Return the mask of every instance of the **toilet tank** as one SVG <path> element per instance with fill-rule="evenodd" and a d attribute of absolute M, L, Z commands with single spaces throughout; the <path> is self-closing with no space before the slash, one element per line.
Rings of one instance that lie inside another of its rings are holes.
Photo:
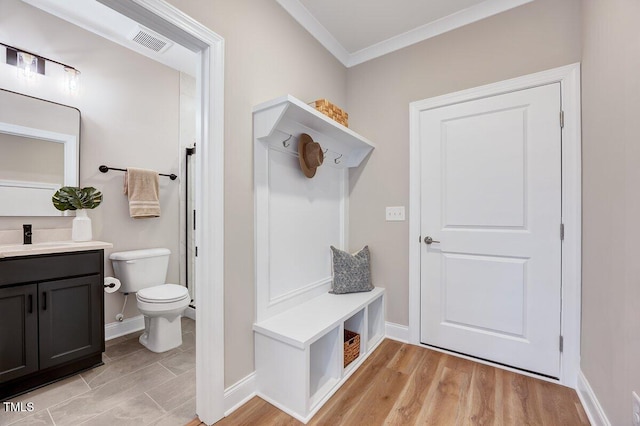
<path fill-rule="evenodd" d="M 148 249 L 138 250 L 111 253 L 109 257 L 112 262 L 115 276 L 122 282 L 119 291 L 125 293 L 132 293 L 148 287 L 165 284 L 167 271 L 169 262 L 170 250 L 165 248 Z"/>

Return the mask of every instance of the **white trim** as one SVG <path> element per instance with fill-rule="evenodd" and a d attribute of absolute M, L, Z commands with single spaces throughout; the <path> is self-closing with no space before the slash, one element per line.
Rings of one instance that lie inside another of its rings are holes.
<path fill-rule="evenodd" d="M 422 111 L 453 104 L 557 82 L 561 83 L 561 93 L 565 122 L 562 132 L 563 184 L 563 221 L 565 225 L 565 237 L 562 249 L 563 262 L 562 269 L 562 280 L 563 284 L 561 330 L 564 340 L 564 351 L 561 358 L 560 383 L 573 388 L 576 386 L 580 362 L 581 272 L 581 132 L 580 109 L 580 63 L 570 65 L 445 95 L 414 102 L 410 104 L 410 159 L 409 254 L 409 343 L 420 344 L 420 245 L 418 241 L 420 235 L 420 182 L 421 170 L 420 153 L 419 116 Z"/>
<path fill-rule="evenodd" d="M 231 414 L 251 399 L 256 396 L 256 388 L 255 371 L 250 374 L 225 390 L 224 397 L 225 417 Z"/>
<path fill-rule="evenodd" d="M 409 328 L 410 327 L 390 322 L 385 322 L 385 337 L 390 339 L 404 343 L 409 343 Z"/>
<path fill-rule="evenodd" d="M 579 370 L 576 389 L 579 398 L 592 426 L 610 426 L 611 424 L 608 419 L 593 390 L 582 371 Z"/>
<path fill-rule="evenodd" d="M 211 425 L 224 417 L 224 39 L 177 8 L 161 0 L 98 0 L 104 4 L 168 38 L 198 52 L 199 62 L 196 75 L 197 111 L 196 124 L 198 140 L 195 187 L 196 207 L 198 211 L 195 236 L 199 255 L 196 259 L 196 296 L 200 309 L 196 310 L 196 389 L 196 411 L 201 421 Z"/>
<path fill-rule="evenodd" d="M 349 52 L 315 17 L 299 0 L 276 0 L 280 5 L 304 28 L 313 36 L 346 67 L 351 67 L 450 31 L 533 1 L 534 0 L 487 0 L 478 4 L 454 13 L 385 40 L 379 42 L 354 52 Z"/>
<path fill-rule="evenodd" d="M 49 131 L 41 129 L 28 127 L 4 122 L 0 122 L 0 133 L 23 137 L 48 141 L 63 144 L 64 160 L 63 158 L 64 178 L 64 186 L 78 186 L 79 173 L 78 138 L 74 135 Z"/>
<path fill-rule="evenodd" d="M 431 38 L 481 20 L 505 11 L 533 1 L 534 0 L 488 0 L 474 6 L 464 9 L 401 34 L 354 52 L 349 55 L 348 67 L 354 66 Z"/>
<path fill-rule="evenodd" d="M 196 309 L 191 307 L 192 306 L 188 306 L 185 310 L 183 314 L 183 316 L 191 319 L 195 321 L 196 319 Z"/>
<path fill-rule="evenodd" d="M 297 0 L 276 0 L 294 19 L 314 37 L 332 54 L 345 66 L 348 67 L 350 60 L 350 54 L 316 18 Z"/>
<path fill-rule="evenodd" d="M 144 318 L 143 314 L 135 317 L 125 319 L 121 322 L 117 322 L 109 323 L 105 325 L 105 341 L 106 341 L 125 335 L 145 329 Z"/>
<path fill-rule="evenodd" d="M 271 308 L 279 304 L 309 292 L 313 292 L 321 286 L 323 292 L 327 291 L 332 281 L 332 277 L 330 276 L 320 280 L 298 288 L 281 295 L 274 297 L 271 296 L 271 289 L 269 286 L 268 293 L 269 297 L 268 299 L 267 308 Z"/>
<path fill-rule="evenodd" d="M 20 188 L 29 189 L 39 189 L 52 190 L 55 192 L 60 187 L 60 183 L 35 182 L 24 181 L 20 181 L 4 180 L 0 179 L 0 187 Z"/>

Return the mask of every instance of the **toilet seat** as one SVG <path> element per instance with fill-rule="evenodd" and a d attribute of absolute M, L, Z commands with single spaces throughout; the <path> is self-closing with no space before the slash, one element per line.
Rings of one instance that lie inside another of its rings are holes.
<path fill-rule="evenodd" d="M 163 284 L 165 285 L 154 286 L 142 289 L 138 291 L 136 296 L 138 301 L 148 303 L 156 303 L 160 304 L 178 302 L 183 300 L 189 298 L 188 290 L 182 286 L 174 284 Z"/>

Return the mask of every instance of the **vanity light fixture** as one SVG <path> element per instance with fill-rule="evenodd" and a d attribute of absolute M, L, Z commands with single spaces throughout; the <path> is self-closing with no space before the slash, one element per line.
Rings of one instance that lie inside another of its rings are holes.
<path fill-rule="evenodd" d="M 0 42 L 0 44 L 6 48 L 6 64 L 17 66 L 18 72 L 18 77 L 23 78 L 32 79 L 38 74 L 45 75 L 45 64 L 48 62 L 62 66 L 64 70 L 64 88 L 68 93 L 75 94 L 78 92 L 79 84 L 80 71 L 71 66 L 13 46 Z"/>

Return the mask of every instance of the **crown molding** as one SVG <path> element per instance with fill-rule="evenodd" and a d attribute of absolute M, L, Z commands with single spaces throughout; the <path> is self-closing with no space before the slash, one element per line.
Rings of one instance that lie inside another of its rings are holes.
<path fill-rule="evenodd" d="M 349 67 L 350 54 L 316 18 L 297 0 L 276 0 L 295 20 L 313 36 L 332 54 L 345 66 Z"/>
<path fill-rule="evenodd" d="M 380 42 L 367 47 L 355 52 L 348 52 L 332 35 L 298 0 L 277 0 L 278 3 L 344 65 L 349 68 L 436 36 L 533 1 L 535 0 L 488 0 L 473 6 Z"/>

